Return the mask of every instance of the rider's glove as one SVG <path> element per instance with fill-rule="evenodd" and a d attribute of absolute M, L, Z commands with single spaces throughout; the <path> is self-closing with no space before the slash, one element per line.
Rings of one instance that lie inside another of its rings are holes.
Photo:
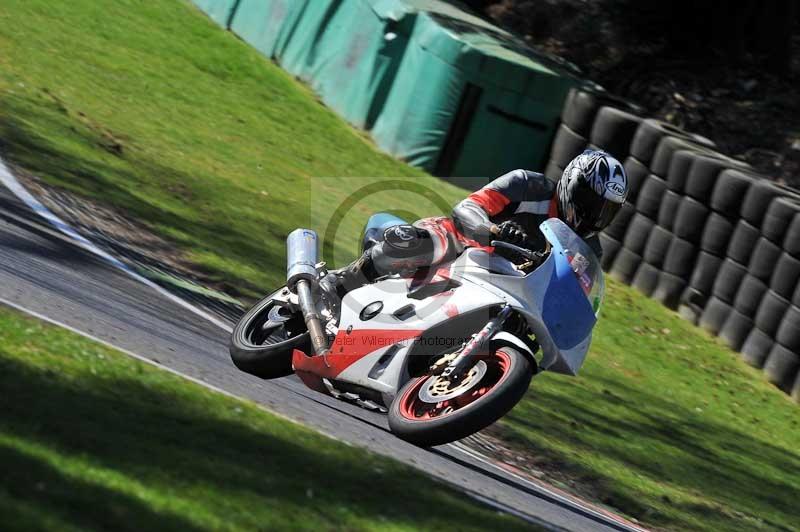
<path fill-rule="evenodd" d="M 498 225 L 499 231 L 496 239 L 505 242 L 516 245 L 522 245 L 527 239 L 527 235 L 522 227 L 518 223 L 509 220 Z"/>

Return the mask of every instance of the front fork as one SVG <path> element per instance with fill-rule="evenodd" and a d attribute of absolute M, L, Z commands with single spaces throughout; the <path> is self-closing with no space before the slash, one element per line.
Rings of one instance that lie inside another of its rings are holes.
<path fill-rule="evenodd" d="M 498 332 L 503 326 L 508 317 L 511 315 L 512 309 L 510 305 L 506 304 L 495 317 L 488 321 L 484 327 L 468 341 L 459 354 L 446 366 L 441 375 L 448 378 L 452 382 L 459 382 L 472 366 L 472 360 L 475 355 L 480 354 L 485 354 L 488 348 L 488 340 Z"/>

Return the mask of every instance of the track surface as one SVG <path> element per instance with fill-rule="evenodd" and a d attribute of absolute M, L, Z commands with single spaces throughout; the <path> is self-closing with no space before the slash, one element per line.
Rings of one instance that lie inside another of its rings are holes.
<path fill-rule="evenodd" d="M 209 323 L 70 242 L 43 222 L 0 185 L 0 300 L 38 314 L 241 397 L 248 398 L 276 412 L 342 440 L 366 447 L 414 466 L 443 481 L 457 486 L 471 496 L 547 528 L 581 531 L 630 530 L 627 526 L 560 499 L 534 485 L 452 445 L 425 450 L 406 443 L 390 435 L 384 417 L 321 395 L 307 389 L 294 377 L 267 382 L 237 371 L 231 364 L 227 351 L 227 332 Z"/>

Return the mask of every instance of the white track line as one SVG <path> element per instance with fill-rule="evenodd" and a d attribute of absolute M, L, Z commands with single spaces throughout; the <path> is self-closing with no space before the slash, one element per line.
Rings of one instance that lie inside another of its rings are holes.
<path fill-rule="evenodd" d="M 617 526 L 638 532 L 648 532 L 647 529 L 640 527 L 609 512 L 607 514 L 584 504 L 579 501 L 552 490 L 543 485 L 531 481 L 520 475 L 498 465 L 490 458 L 477 451 L 471 449 L 460 443 L 456 442 L 448 445 L 451 449 L 457 450 L 479 462 L 492 467 L 521 483 L 528 486 L 533 490 L 537 492 L 542 493 L 553 499 L 557 500 L 567 507 L 576 508 L 603 521 L 612 522 Z"/>
<path fill-rule="evenodd" d="M 200 385 L 213 391 L 238 400 L 248 401 L 248 400 L 202 380 L 180 372 L 162 364 L 109 342 L 105 340 L 60 321 L 30 309 L 10 300 L 0 297 L 0 304 L 14 309 L 30 316 L 59 327 L 115 350 L 143 362 Z"/>
<path fill-rule="evenodd" d="M 154 289 L 161 295 L 169 299 L 173 302 L 228 332 L 232 332 L 231 326 L 227 323 L 187 302 L 150 280 L 144 277 L 116 258 L 101 249 L 84 237 L 53 213 L 33 196 L 13 175 L 4 162 L 0 159 L 0 182 L 8 188 L 14 195 L 28 206 L 33 211 L 48 222 L 59 231 L 72 239 L 75 245 L 101 258 L 138 281 Z"/>

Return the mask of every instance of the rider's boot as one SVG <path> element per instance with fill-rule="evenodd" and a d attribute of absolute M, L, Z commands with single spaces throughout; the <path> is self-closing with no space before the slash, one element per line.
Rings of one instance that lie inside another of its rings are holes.
<path fill-rule="evenodd" d="M 371 249 L 368 249 L 357 259 L 347 266 L 339 270 L 339 288 L 347 292 L 373 282 L 379 275 L 375 268 L 371 253 Z"/>

